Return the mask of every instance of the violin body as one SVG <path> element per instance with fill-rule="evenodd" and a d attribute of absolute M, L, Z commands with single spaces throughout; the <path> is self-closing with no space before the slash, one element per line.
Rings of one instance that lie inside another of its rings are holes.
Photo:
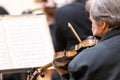
<path fill-rule="evenodd" d="M 80 43 L 81 44 L 76 45 L 76 50 L 69 51 L 65 51 L 58 53 L 55 54 L 55 59 L 53 61 L 54 64 L 58 67 L 62 69 L 67 70 L 68 65 L 71 61 L 78 53 L 87 48 L 93 47 L 93 46 L 97 44 L 99 40 L 92 36 L 90 36 L 85 40 Z M 61 55 L 60 56 L 60 54 L 61 54 Z"/>

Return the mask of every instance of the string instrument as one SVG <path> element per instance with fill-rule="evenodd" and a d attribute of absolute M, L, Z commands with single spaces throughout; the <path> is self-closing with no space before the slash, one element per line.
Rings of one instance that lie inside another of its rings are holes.
<path fill-rule="evenodd" d="M 55 55 L 55 59 L 53 61 L 54 64 L 58 67 L 62 69 L 67 70 L 68 69 L 68 65 L 71 61 L 78 53 L 87 48 L 88 48 L 92 47 L 98 43 L 98 41 L 95 37 L 91 36 L 90 36 L 85 40 L 80 43 L 81 44 L 76 45 L 77 48 L 71 51 L 65 51 L 62 53 L 56 53 Z"/>
<path fill-rule="evenodd" d="M 75 49 L 71 51 L 63 51 L 55 53 L 54 58 L 55 59 L 51 62 L 42 67 L 35 69 L 35 70 L 32 75 L 34 76 L 30 76 L 32 77 L 28 80 L 33 80 L 34 77 L 35 79 L 35 75 L 43 77 L 45 77 L 45 72 L 46 74 L 47 68 L 48 68 L 52 66 L 52 64 L 54 61 L 55 64 L 61 68 L 63 68 L 67 70 L 67 67 L 69 63 L 78 53 L 84 49 L 91 47 L 95 45 L 100 41 L 93 36 L 90 36 L 85 40 L 82 41 L 78 36 L 76 32 L 74 30 L 71 24 L 69 22 L 68 25 L 71 29 L 80 43 L 77 45 L 75 45 Z"/>

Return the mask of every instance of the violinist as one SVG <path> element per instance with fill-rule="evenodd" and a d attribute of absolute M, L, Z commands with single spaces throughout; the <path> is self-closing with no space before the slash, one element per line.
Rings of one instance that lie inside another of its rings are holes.
<path fill-rule="evenodd" d="M 120 0 L 88 0 L 86 4 L 86 8 L 87 10 L 90 14 L 90 19 L 92 23 L 92 31 L 94 36 L 102 37 L 98 44 L 90 48 L 85 49 L 82 51 L 69 63 L 68 67 L 68 71 L 66 71 L 62 68 L 58 67 L 58 64 L 57 66 L 53 60 L 53 64 L 54 66 L 58 72 L 62 77 L 62 80 L 120 80 L 120 9 Z"/>

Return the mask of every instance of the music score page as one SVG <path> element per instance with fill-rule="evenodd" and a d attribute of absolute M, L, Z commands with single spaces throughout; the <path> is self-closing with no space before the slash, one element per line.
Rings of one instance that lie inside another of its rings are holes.
<path fill-rule="evenodd" d="M 11 69 L 27 68 L 34 67 L 39 67 L 43 66 L 48 63 L 52 61 L 53 60 L 54 50 L 51 38 L 49 27 L 47 22 L 46 17 L 43 13 L 42 15 L 30 15 L 12 16 L 8 16 L 0 17 L 1 18 L 0 21 L 0 70 Z"/>

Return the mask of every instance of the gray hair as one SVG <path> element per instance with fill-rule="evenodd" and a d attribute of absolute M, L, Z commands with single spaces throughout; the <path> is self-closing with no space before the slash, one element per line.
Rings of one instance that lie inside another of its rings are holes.
<path fill-rule="evenodd" d="M 108 22 L 109 26 L 109 28 L 113 28 L 117 26 L 118 28 L 120 25 L 120 0 L 88 0 L 86 4 L 86 8 L 90 13 L 93 18 L 96 22 L 97 24 L 101 21 L 105 21 Z"/>

